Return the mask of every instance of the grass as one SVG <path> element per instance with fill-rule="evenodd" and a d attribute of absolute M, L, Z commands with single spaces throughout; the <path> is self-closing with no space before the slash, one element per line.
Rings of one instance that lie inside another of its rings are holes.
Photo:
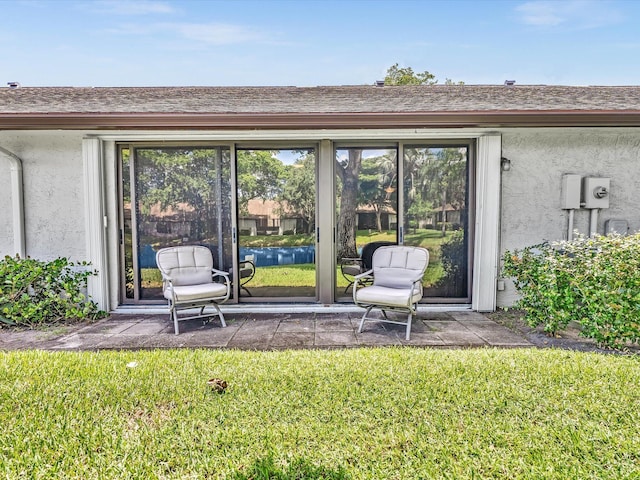
<path fill-rule="evenodd" d="M 255 276 L 246 287 L 272 287 L 305 286 L 313 287 L 316 283 L 316 275 L 314 265 L 299 264 L 257 268 Z M 446 237 L 442 237 L 440 231 L 432 230 L 419 230 L 414 234 L 407 234 L 406 239 L 407 245 L 423 246 L 429 250 L 430 256 L 429 266 L 425 274 L 424 281 L 425 288 L 434 285 L 444 273 L 440 256 L 440 245 L 450 237 L 450 232 Z M 243 246 L 259 247 L 268 246 L 295 246 L 313 244 L 313 236 L 303 235 L 271 235 L 267 236 L 243 236 L 241 242 Z M 375 241 L 396 241 L 395 232 L 371 232 L 362 230 L 358 231 L 357 244 L 359 248 L 367 243 Z M 160 287 L 162 283 L 160 272 L 155 269 L 141 269 L 142 285 L 146 288 Z M 338 290 L 342 290 L 346 287 L 348 282 L 342 275 L 338 266 L 336 277 Z"/>
<path fill-rule="evenodd" d="M 34 351 L 0 352 L 0 476 L 7 478 L 123 479 L 186 478 L 233 479 L 426 479 L 430 478 L 571 479 L 637 479 L 640 475 L 640 358 L 553 350 L 440 350 L 388 348 L 321 351 L 257 352 L 190 350 L 67 353 Z M 213 376 L 225 379 L 229 385 L 225 394 L 212 393 L 205 384 Z"/>
<path fill-rule="evenodd" d="M 316 282 L 316 273 L 313 265 L 299 264 L 257 268 L 255 276 L 247 286 L 260 287 L 315 286 Z M 405 239 L 408 245 L 422 246 L 428 249 L 430 253 L 430 263 L 424 278 L 425 287 L 433 286 L 444 273 L 440 256 L 440 245 L 450 237 L 450 232 L 443 238 L 440 231 L 432 230 L 419 230 L 414 234 L 408 234 Z M 242 237 L 242 246 L 292 246 L 313 243 L 313 237 L 307 237 L 300 235 L 291 235 L 281 236 L 272 235 L 264 236 Z M 392 231 L 379 232 L 359 230 L 356 242 L 359 249 L 368 242 L 381 241 L 396 241 L 396 234 Z M 342 290 L 347 286 L 348 282 L 342 275 L 338 266 L 336 277 L 338 290 Z"/>
<path fill-rule="evenodd" d="M 314 264 L 290 264 L 292 265 L 270 266 L 256 268 L 255 275 L 247 285 L 247 287 L 277 287 L 308 286 L 313 287 L 316 283 L 316 269 Z"/>

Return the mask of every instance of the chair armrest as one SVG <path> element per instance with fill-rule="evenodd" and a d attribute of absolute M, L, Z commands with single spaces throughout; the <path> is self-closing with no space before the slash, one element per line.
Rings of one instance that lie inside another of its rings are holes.
<path fill-rule="evenodd" d="M 242 286 L 249 282 L 254 276 L 256 271 L 255 263 L 251 260 L 243 260 L 238 263 L 239 267 L 239 271 L 238 272 L 240 284 Z"/>
<path fill-rule="evenodd" d="M 354 301 L 357 305 L 356 297 L 356 293 L 358 289 L 358 285 L 360 281 L 366 278 L 373 278 L 373 270 L 369 270 L 369 271 L 363 273 L 355 276 L 353 286 L 352 293 Z"/>
<path fill-rule="evenodd" d="M 373 278 L 373 271 L 372 269 L 357 275 L 355 277 L 354 275 L 354 280 L 352 292 L 353 300 L 356 305 L 359 305 L 356 294 L 357 293 L 359 284 L 361 280 L 364 280 L 368 278 Z"/>
<path fill-rule="evenodd" d="M 224 278 L 226 282 L 229 282 L 229 273 L 224 271 L 223 271 L 213 268 L 212 271 L 212 277 L 214 277 L 214 278 L 219 276 Z"/>
<path fill-rule="evenodd" d="M 163 284 L 163 290 L 165 289 L 167 285 L 172 288 L 173 278 L 166 274 L 161 271 L 160 273 L 161 273 Z"/>
<path fill-rule="evenodd" d="M 171 277 L 165 273 L 160 270 L 160 271 L 163 281 L 171 281 Z"/>
<path fill-rule="evenodd" d="M 362 273 L 355 276 L 356 281 L 365 277 L 373 277 L 373 269 L 367 271 Z"/>
<path fill-rule="evenodd" d="M 362 263 L 362 259 L 358 257 L 344 257 L 342 258 L 341 259 L 341 264 L 343 264 L 346 262 L 353 262 Z"/>
<path fill-rule="evenodd" d="M 223 301 L 226 301 L 229 297 L 231 293 L 231 284 L 228 272 L 223 271 L 213 268 L 212 271 L 212 278 L 218 277 L 222 277 L 224 280 L 224 284 L 226 287 L 226 295 Z"/>

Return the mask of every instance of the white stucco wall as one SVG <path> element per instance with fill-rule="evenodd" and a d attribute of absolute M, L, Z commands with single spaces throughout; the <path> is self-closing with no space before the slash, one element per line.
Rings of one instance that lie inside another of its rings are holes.
<path fill-rule="evenodd" d="M 24 192 L 26 252 L 31 257 L 48 260 L 65 255 L 75 261 L 84 260 L 86 249 L 84 207 L 84 188 L 82 154 L 82 142 L 83 132 L 44 132 L 0 132 L 0 145 L 22 159 Z M 14 254 L 13 235 L 12 229 L 13 213 L 11 209 L 11 187 L 9 179 L 9 164 L 5 161 L 0 159 L 0 200 L 2 207 L 0 211 L 0 223 L 2 227 L 0 237 L 0 255 Z"/>
<path fill-rule="evenodd" d="M 11 163 L 4 155 L 0 154 L 0 259 L 7 255 L 12 255 L 16 253 L 14 249 L 12 203 L 13 201 L 11 189 Z M 3 144 L 0 140 L 0 146 Z"/>
<path fill-rule="evenodd" d="M 628 221 L 631 233 L 640 230 L 640 128 L 558 128 L 553 129 L 511 129 L 502 131 L 502 155 L 512 161 L 512 170 L 502 173 L 501 252 L 547 241 L 566 239 L 568 232 L 568 211 L 561 209 L 561 183 L 563 174 L 571 173 L 583 176 L 610 177 L 610 208 L 599 210 L 597 232 L 603 234 L 605 221 L 609 219 L 623 219 Z M 589 210 L 582 209 L 575 212 L 574 229 L 585 235 L 589 233 Z M 517 297 L 511 282 L 506 282 L 506 290 L 498 293 L 497 301 L 499 306 L 511 305 Z"/>
<path fill-rule="evenodd" d="M 604 222 L 609 219 L 626 219 L 632 231 L 640 231 L 640 128 L 523 128 L 501 130 L 502 140 L 502 155 L 512 161 L 512 170 L 502 173 L 502 198 L 499 253 L 537 243 L 567 238 L 568 213 L 560 208 L 561 176 L 567 172 L 584 176 L 602 176 L 611 178 L 610 208 L 599 212 L 598 232 L 604 232 Z M 67 255 L 74 260 L 87 260 L 87 245 L 82 140 L 89 132 L 24 131 L 20 132 L 0 132 L 0 145 L 20 157 L 23 161 L 26 244 L 27 255 L 45 260 Z M 118 274 L 117 184 L 115 162 L 115 144 L 109 140 L 104 146 L 104 177 L 105 213 L 108 223 L 106 243 L 110 291 L 109 298 L 110 307 L 117 306 Z M 0 156 L 0 256 L 15 253 L 12 226 L 10 164 Z M 498 292 L 497 301 L 499 306 L 511 305 L 518 296 L 509 281 L 504 291 Z M 589 232 L 589 210 L 576 211 L 574 228 L 584 233 Z"/>

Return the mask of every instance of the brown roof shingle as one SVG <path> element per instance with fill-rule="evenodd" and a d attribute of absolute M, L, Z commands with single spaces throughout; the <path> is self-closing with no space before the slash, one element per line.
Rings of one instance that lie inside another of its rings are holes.
<path fill-rule="evenodd" d="M 613 122 L 618 118 L 626 125 L 640 125 L 640 86 L 515 86 L 437 85 L 426 86 L 233 87 L 97 87 L 38 87 L 0 88 L 0 128 L 8 128 L 12 125 L 23 128 L 53 125 L 72 128 L 85 127 L 165 127 L 250 126 L 253 121 L 257 127 L 280 126 L 312 128 L 324 125 L 333 126 L 357 125 L 360 117 L 363 127 L 385 125 L 385 119 L 389 126 L 431 126 L 439 123 L 444 126 L 490 125 L 523 124 L 527 121 L 539 125 L 552 116 L 565 118 L 565 124 L 571 124 L 571 118 L 590 116 L 594 124 Z M 336 117 L 344 116 L 344 125 Z"/>
<path fill-rule="evenodd" d="M 0 88 L 0 113 L 188 113 L 314 113 L 403 112 L 407 113 L 432 112 L 495 111 L 604 110 L 608 111 L 631 110 L 640 111 L 640 87 L 498 86 L 475 86 L 471 85 L 453 86 L 385 86 L 273 87 L 153 87 L 149 88 L 105 87 L 38 87 Z"/>

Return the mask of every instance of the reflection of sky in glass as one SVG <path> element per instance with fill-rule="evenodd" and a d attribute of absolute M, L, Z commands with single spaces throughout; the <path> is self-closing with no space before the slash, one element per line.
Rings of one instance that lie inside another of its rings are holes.
<path fill-rule="evenodd" d="M 395 149 L 362 149 L 362 157 L 363 159 L 379 157 L 386 155 L 391 155 L 395 154 Z M 336 158 L 338 161 L 345 162 L 348 160 L 348 151 L 351 149 L 336 149 Z"/>
<path fill-rule="evenodd" d="M 295 163 L 299 159 L 303 157 L 311 150 L 278 150 L 274 156 L 279 159 L 283 164 L 287 165 L 291 165 Z"/>

